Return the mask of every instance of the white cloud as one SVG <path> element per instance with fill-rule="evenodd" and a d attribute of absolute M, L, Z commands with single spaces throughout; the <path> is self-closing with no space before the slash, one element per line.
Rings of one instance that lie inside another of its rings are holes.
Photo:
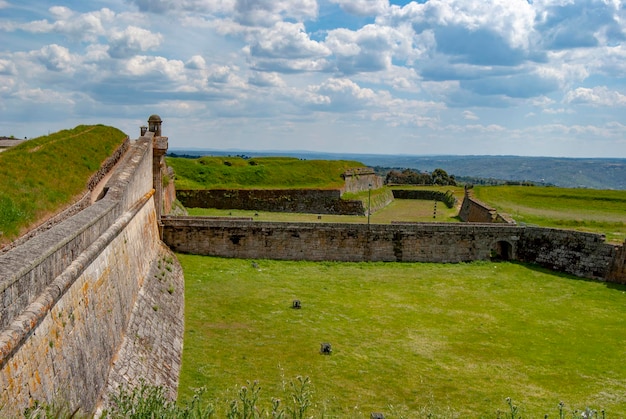
<path fill-rule="evenodd" d="M 46 103 L 48 104 L 53 103 L 65 105 L 72 105 L 76 103 L 70 95 L 61 93 L 55 90 L 49 89 L 35 88 L 37 89 L 30 89 L 19 91 L 14 95 L 21 100 L 37 104 Z"/>
<path fill-rule="evenodd" d="M 197 70 L 201 70 L 205 68 L 206 68 L 206 62 L 202 56 L 198 55 L 195 55 L 185 63 L 185 67 L 189 69 Z"/>
<path fill-rule="evenodd" d="M 138 56 L 134 56 L 123 63 L 124 74 L 137 77 L 140 76 L 147 76 L 146 81 L 147 85 L 153 84 L 157 88 L 161 87 L 159 85 L 160 75 L 164 76 L 169 80 L 173 80 L 184 81 L 184 62 L 177 60 L 169 60 L 163 57 Z"/>
<path fill-rule="evenodd" d="M 44 65 L 49 71 L 60 72 L 73 73 L 79 60 L 78 57 L 72 55 L 68 48 L 56 44 L 52 44 L 44 47 L 40 50 L 33 53 L 40 63 Z"/>
<path fill-rule="evenodd" d="M 263 87 L 285 87 L 286 85 L 285 81 L 282 79 L 278 73 L 258 72 L 254 72 L 249 79 L 249 83 L 256 86 Z"/>
<path fill-rule="evenodd" d="M 82 14 L 78 14 L 66 7 L 60 6 L 54 6 L 49 9 L 50 13 L 56 20 L 51 23 L 47 20 L 42 20 L 32 21 L 20 24 L 15 23 L 11 23 L 3 25 L 6 31 L 10 31 L 21 30 L 33 33 L 56 33 L 64 35 L 73 40 L 86 41 L 94 41 L 106 34 L 106 28 L 111 26 L 116 18 L 115 13 L 109 9 L 105 8 L 100 10 Z"/>
<path fill-rule="evenodd" d="M 348 13 L 360 16 L 376 16 L 385 12 L 389 7 L 389 0 L 330 0 L 331 2 L 340 5 L 340 7 Z"/>
<path fill-rule="evenodd" d="M 348 74 L 386 70 L 391 68 L 394 52 L 402 50 L 401 46 L 404 40 L 403 35 L 391 27 L 375 25 L 367 25 L 357 31 L 353 31 L 346 29 L 336 29 L 329 32 L 324 44 L 333 52 L 336 59 L 336 65 L 339 71 Z"/>
<path fill-rule="evenodd" d="M 234 20 L 242 24 L 250 26 L 271 26 L 282 20 L 294 19 L 299 22 L 316 18 L 318 13 L 318 6 L 316 0 L 236 0 L 233 14 Z"/>
<path fill-rule="evenodd" d="M 610 107 L 619 106 L 626 106 L 626 95 L 616 91 L 610 90 L 605 86 L 599 86 L 592 88 L 580 88 L 567 92 L 564 99 L 564 103 L 585 104 L 597 107 L 602 106 Z"/>
<path fill-rule="evenodd" d="M 17 70 L 14 62 L 4 59 L 0 59 L 0 75 L 15 75 L 17 74 Z"/>
<path fill-rule="evenodd" d="M 145 29 L 133 26 L 129 26 L 124 31 L 112 34 L 110 38 L 109 51 L 110 56 L 114 58 L 126 58 L 158 47 L 161 43 L 163 38 L 161 34 L 155 34 Z"/>
<path fill-rule="evenodd" d="M 462 112 L 463 116 L 464 119 L 469 120 L 478 120 L 479 118 L 477 115 L 472 112 L 468 110 Z"/>
<path fill-rule="evenodd" d="M 64 6 L 54 6 L 49 8 L 49 12 L 58 20 L 64 20 L 68 19 L 74 15 L 74 12 L 70 9 Z"/>
<path fill-rule="evenodd" d="M 305 31 L 302 23 L 279 22 L 270 28 L 259 30 L 254 37 L 254 39 L 248 49 L 250 55 L 257 57 L 274 58 L 292 58 L 299 59 L 303 58 L 322 57 L 329 55 L 330 51 L 327 47 L 315 41 L 311 40 Z"/>

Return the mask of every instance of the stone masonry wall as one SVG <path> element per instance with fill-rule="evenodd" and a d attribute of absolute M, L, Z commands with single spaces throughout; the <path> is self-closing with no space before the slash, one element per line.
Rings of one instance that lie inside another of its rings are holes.
<path fill-rule="evenodd" d="M 107 381 L 113 360 L 119 365 L 128 365 L 127 357 L 134 359 L 131 380 L 144 373 L 147 379 L 157 376 L 175 393 L 177 388 L 170 377 L 177 376 L 176 363 L 182 352 L 182 317 L 178 311 L 182 305 L 182 280 L 175 283 L 176 292 L 164 292 L 175 315 L 168 315 L 168 310 L 152 311 L 153 320 L 143 316 L 130 316 L 136 303 L 163 298 L 163 285 L 149 285 L 162 255 L 169 251 L 160 244 L 152 185 L 152 140 L 142 137 L 132 145 L 106 184 L 104 196 L 90 207 L 20 246 L 0 256 L 0 301 L 2 305 L 2 327 L 0 331 L 0 404 L 3 416 L 14 417 L 35 400 L 50 402 L 64 400 L 84 414 L 92 412 L 108 386 Z M 133 349 L 119 352 L 127 329 L 157 344 L 152 357 L 132 358 Z M 131 317 L 137 319 L 142 329 L 132 325 Z"/>
<path fill-rule="evenodd" d="M 154 202 L 150 196 L 136 214 L 128 213 L 104 233 L 40 294 L 37 298 L 0 336 L 2 352 L 2 366 L 0 370 L 0 385 L 3 389 L 0 398 L 0 404 L 6 404 L 2 414 L 15 416 L 35 399 L 43 401 L 66 400 L 72 408 L 80 407 L 83 414 L 92 411 L 105 386 L 111 362 L 120 344 L 130 316 L 130 312 L 156 250 L 159 235 L 154 217 Z"/>
<path fill-rule="evenodd" d="M 460 219 L 465 222 L 473 222 L 490 223 L 495 221 L 496 210 L 477 200 L 472 197 L 469 191 L 466 191 L 459 214 Z"/>
<path fill-rule="evenodd" d="M 526 226 L 521 239 L 517 254 L 518 260 L 535 263 L 553 270 L 569 273 L 580 277 L 591 278 L 606 278 L 618 282 L 618 278 L 611 275 L 612 268 L 615 263 L 619 263 L 620 247 L 605 243 L 603 235 L 566 230 Z"/>
<path fill-rule="evenodd" d="M 347 224 L 303 223 L 275 223 L 219 220 L 194 217 L 170 217 L 164 221 L 164 241 L 175 251 L 194 254 L 241 258 L 261 258 L 295 260 L 379 261 L 436 262 L 450 263 L 488 259 L 496 254 L 515 260 L 541 264 L 555 270 L 569 273 L 583 277 L 600 279 L 615 282 L 624 282 L 622 276 L 625 252 L 622 247 L 606 244 L 600 235 L 570 231 L 526 227 L 509 224 L 447 223 L 443 224 L 427 223 L 383 225 Z M 506 249 L 506 254 L 501 254 Z"/>
<path fill-rule="evenodd" d="M 382 188 L 384 184 L 383 178 L 375 174 L 374 170 L 370 168 L 357 168 L 347 171 L 342 175 L 345 181 L 344 185 L 341 189 L 341 194 L 348 192 L 349 193 L 357 193 L 370 189 L 370 185 L 373 190 Z"/>
<path fill-rule="evenodd" d="M 497 242 L 505 240 L 514 244 L 519 233 L 516 228 L 503 225 L 490 225 L 438 224 L 431 223 L 404 225 L 371 225 L 369 229 L 366 224 L 288 223 L 250 222 L 240 221 L 207 220 L 197 217 L 168 217 L 164 222 L 164 241 L 175 251 L 204 255 L 243 258 L 262 258 L 292 260 L 380 261 L 458 262 L 488 259 Z"/>
<path fill-rule="evenodd" d="M 293 189 L 269 190 L 261 189 L 255 190 L 213 189 L 211 190 L 176 190 L 176 197 L 185 207 L 229 209 L 239 209 L 261 211 L 290 212 L 301 212 L 319 214 L 365 215 L 366 210 L 361 201 L 350 201 L 340 199 L 341 192 L 336 190 Z"/>

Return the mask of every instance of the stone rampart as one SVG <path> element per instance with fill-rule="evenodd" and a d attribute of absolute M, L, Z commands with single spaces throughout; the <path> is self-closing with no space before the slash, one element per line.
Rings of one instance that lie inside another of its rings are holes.
<path fill-rule="evenodd" d="M 535 263 L 553 270 L 572 274 L 580 277 L 591 278 L 604 278 L 619 282 L 619 278 L 612 275 L 613 265 L 619 263 L 620 254 L 619 249 L 622 247 L 605 243 L 604 235 L 567 230 L 525 226 L 517 253 L 517 260 Z"/>
<path fill-rule="evenodd" d="M 197 217 L 168 217 L 164 222 L 164 241 L 175 251 L 204 255 L 243 258 L 261 258 L 291 260 L 382 261 L 457 262 L 488 259 L 499 241 L 508 241 L 515 247 L 518 229 L 504 225 L 472 225 L 445 223 L 440 224 L 430 223 L 399 225 L 374 225 L 356 224 L 312 223 L 283 223 L 207 220 Z"/>
<path fill-rule="evenodd" d="M 10 417 L 19 416 L 24 409 L 35 400 L 52 402 L 59 400 L 67 401 L 72 409 L 79 408 L 82 413 L 92 412 L 106 387 L 112 362 L 129 355 L 118 353 L 128 327 L 134 305 L 147 290 L 148 276 L 153 271 L 161 254 L 152 180 L 152 138 L 143 137 L 132 144 L 107 182 L 100 200 L 84 210 L 19 246 L 0 256 L 0 298 L 2 312 L 0 334 L 0 397 L 1 413 Z M 157 353 L 178 360 L 182 350 L 182 327 L 169 327 L 173 324 L 170 316 L 152 321 L 164 327 L 154 329 L 154 334 L 167 328 L 164 340 L 171 350 Z M 178 293 L 169 293 L 172 307 L 182 306 L 182 286 L 179 280 L 176 286 Z M 136 371 L 153 370 L 164 362 L 149 359 L 143 369 L 138 366 Z M 150 336 L 154 340 L 161 340 L 160 336 Z M 154 314 L 168 313 L 165 309 Z M 183 318 L 176 316 L 179 324 Z"/>
<path fill-rule="evenodd" d="M 199 190 L 182 190 L 178 189 L 175 196 L 185 207 L 194 208 L 240 209 L 247 210 L 303 213 L 357 215 L 365 215 L 365 209 L 362 202 L 357 200 L 341 200 L 341 190 L 311 189 L 221 189 Z"/>
<path fill-rule="evenodd" d="M 427 200 L 439 201 L 445 203 L 449 208 L 453 207 L 456 201 L 454 197 L 451 192 L 446 193 L 438 191 L 430 190 L 408 189 L 392 189 L 394 199 L 404 199 Z"/>
<path fill-rule="evenodd" d="M 310 223 L 277 223 L 206 219 L 199 217 L 168 217 L 164 222 L 163 239 L 173 250 L 186 253 L 224 257 L 299 260 L 434 262 L 450 263 L 489 259 L 493 257 L 535 263 L 578 276 L 616 282 L 625 282 L 623 276 L 624 254 L 623 247 L 606 244 L 602 235 L 561 230 L 527 227 L 510 224 L 480 223 L 419 223 L 384 225 Z"/>

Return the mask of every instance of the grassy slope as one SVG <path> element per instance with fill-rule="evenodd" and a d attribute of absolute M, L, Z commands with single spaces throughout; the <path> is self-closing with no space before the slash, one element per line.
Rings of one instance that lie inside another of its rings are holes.
<path fill-rule="evenodd" d="M 312 160 L 301 160 L 296 158 L 282 157 L 262 157 L 250 159 L 245 159 L 238 157 L 213 157 L 207 156 L 197 159 L 177 158 L 167 157 L 167 164 L 175 169 L 176 177 L 176 185 L 177 189 L 246 188 L 337 188 L 343 186 L 343 181 L 340 176 L 347 168 L 362 167 L 364 164 L 354 161 Z"/>
<path fill-rule="evenodd" d="M 608 240 L 612 242 L 623 242 L 626 238 L 626 190 L 602 190 L 547 187 L 496 186 L 498 187 L 475 187 L 474 192 L 478 199 L 495 207 L 501 212 L 509 213 L 516 221 L 543 226 L 595 232 L 606 234 Z"/>
<path fill-rule="evenodd" d="M 5 242 L 15 238 L 26 228 L 51 213 L 57 212 L 69 204 L 86 190 L 87 182 L 91 175 L 97 171 L 102 163 L 123 141 L 127 135 L 115 128 L 97 125 L 95 126 L 82 126 L 33 139 L 0 154 L 0 231 L 3 233 L 0 240 Z"/>
<path fill-rule="evenodd" d="M 568 407 L 606 409 L 609 417 L 626 416 L 626 370 L 623 331 L 626 327 L 625 287 L 575 279 L 523 265 L 508 263 L 438 264 L 330 263 L 258 261 L 258 270 L 250 261 L 179 255 L 186 277 L 186 327 L 182 371 L 179 392 L 181 400 L 190 396 L 192 387 L 207 386 L 207 397 L 223 408 L 235 397 L 235 388 L 258 378 L 263 389 L 261 403 L 268 407 L 271 396 L 289 400 L 283 385 L 298 375 L 310 376 L 314 386 L 314 417 L 369 417 L 369 412 L 382 411 L 386 417 L 425 417 L 428 412 L 447 417 L 496 417 L 496 410 L 506 410 L 505 397 L 512 397 L 523 409 L 523 417 L 558 417 L 557 403 L 563 400 Z M 326 357 L 318 353 L 321 342 L 331 342 L 334 354 Z M 302 310 L 290 309 L 293 298 L 302 300 Z"/>

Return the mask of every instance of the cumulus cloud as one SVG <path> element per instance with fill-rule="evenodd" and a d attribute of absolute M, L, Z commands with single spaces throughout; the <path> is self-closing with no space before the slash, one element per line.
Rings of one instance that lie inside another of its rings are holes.
<path fill-rule="evenodd" d="M 145 29 L 133 26 L 129 26 L 122 32 L 115 33 L 110 37 L 109 50 L 110 56 L 114 58 L 125 58 L 130 57 L 136 54 L 144 52 L 148 50 L 157 48 L 162 42 L 162 35 L 153 33 Z"/>
<path fill-rule="evenodd" d="M 599 0 L 556 2 L 549 1 L 537 2 L 542 6 L 538 12 L 536 22 L 536 28 L 542 35 L 542 43 L 549 49 L 559 50 L 571 48 L 586 48 L 610 44 L 614 42 L 623 42 L 626 38 L 622 22 L 623 18 L 623 10 L 618 2 Z"/>
<path fill-rule="evenodd" d="M 45 103 L 49 104 L 52 103 L 70 105 L 75 103 L 71 96 L 67 94 L 61 93 L 55 90 L 49 89 L 36 88 L 32 89 L 21 90 L 14 95 L 21 100 L 39 104 Z"/>
<path fill-rule="evenodd" d="M 348 13 L 360 16 L 377 16 L 385 12 L 389 7 L 389 0 L 331 0 L 331 3 L 339 4 L 341 8 Z"/>
<path fill-rule="evenodd" d="M 184 63 L 178 60 L 169 60 L 163 57 L 135 56 L 124 62 L 123 68 L 126 75 L 137 76 L 149 76 L 152 78 L 146 78 L 146 83 L 158 85 L 157 81 L 162 78 L 158 76 L 164 76 L 169 80 L 182 80 L 184 73 Z"/>
<path fill-rule="evenodd" d="M 185 67 L 189 69 L 197 70 L 201 70 L 205 68 L 206 66 L 206 62 L 202 56 L 198 55 L 195 55 L 185 63 Z"/>
<path fill-rule="evenodd" d="M 327 108 L 331 107 L 335 110 L 344 112 L 350 110 L 362 108 L 375 99 L 376 95 L 372 89 L 366 88 L 362 88 L 356 83 L 348 79 L 331 78 L 319 85 L 315 86 L 310 86 L 308 90 L 311 95 L 313 105 L 322 105 Z"/>
<path fill-rule="evenodd" d="M 48 70 L 56 72 L 66 72 L 70 73 L 74 72 L 77 61 L 77 58 L 71 54 L 68 48 L 56 44 L 52 44 L 44 47 L 38 51 L 34 52 L 33 54 Z"/>
<path fill-rule="evenodd" d="M 56 19 L 51 22 L 47 20 L 40 20 L 17 24 L 5 24 L 3 29 L 12 31 L 19 30 L 34 33 L 57 33 L 66 36 L 72 40 L 85 41 L 94 41 L 106 34 L 106 27 L 110 26 L 116 17 L 115 13 L 109 9 L 105 8 L 97 11 L 79 14 L 64 6 L 54 6 L 49 9 L 50 14 Z"/>
<path fill-rule="evenodd" d="M 619 106 L 626 106 L 626 95 L 616 91 L 610 90 L 605 86 L 599 86 L 592 88 L 579 88 L 570 91 L 565 95 L 564 102 L 574 104 L 585 104 L 597 107 L 604 106 L 608 107 Z"/>
<path fill-rule="evenodd" d="M 297 21 L 309 20 L 317 17 L 318 12 L 318 8 L 316 0 L 235 0 L 233 19 L 242 24 L 252 26 L 271 26 L 284 19 L 293 19 Z"/>
<path fill-rule="evenodd" d="M 391 68 L 394 52 L 402 45 L 403 36 L 397 31 L 387 26 L 367 25 L 357 31 L 353 31 L 346 29 L 337 29 L 329 32 L 324 44 L 334 53 L 338 70 L 346 74 L 351 74 L 359 72 L 368 72 L 385 70 Z"/>
<path fill-rule="evenodd" d="M 317 42 L 310 39 L 302 23 L 279 22 L 270 28 L 260 30 L 248 49 L 250 55 L 257 57 L 274 58 L 293 58 L 298 59 L 303 58 L 322 57 L 330 54 L 330 50 L 325 46 Z"/>
<path fill-rule="evenodd" d="M 0 59 L 0 75 L 15 75 L 17 74 L 17 70 L 15 65 L 12 61 L 4 59 Z"/>
<path fill-rule="evenodd" d="M 287 86 L 285 82 L 278 73 L 258 72 L 254 72 L 249 78 L 249 83 L 256 86 L 261 87 L 282 87 Z"/>
<path fill-rule="evenodd" d="M 532 40 L 534 16 L 533 6 L 526 1 L 518 0 L 432 0 L 422 3 L 412 2 L 402 8 L 396 6 L 386 15 L 380 18 L 380 22 L 396 26 L 403 22 L 411 24 L 417 34 L 431 32 L 436 43 L 436 50 L 440 53 L 457 57 L 469 63 L 489 65 L 514 65 L 519 63 L 530 54 L 529 48 Z"/>

